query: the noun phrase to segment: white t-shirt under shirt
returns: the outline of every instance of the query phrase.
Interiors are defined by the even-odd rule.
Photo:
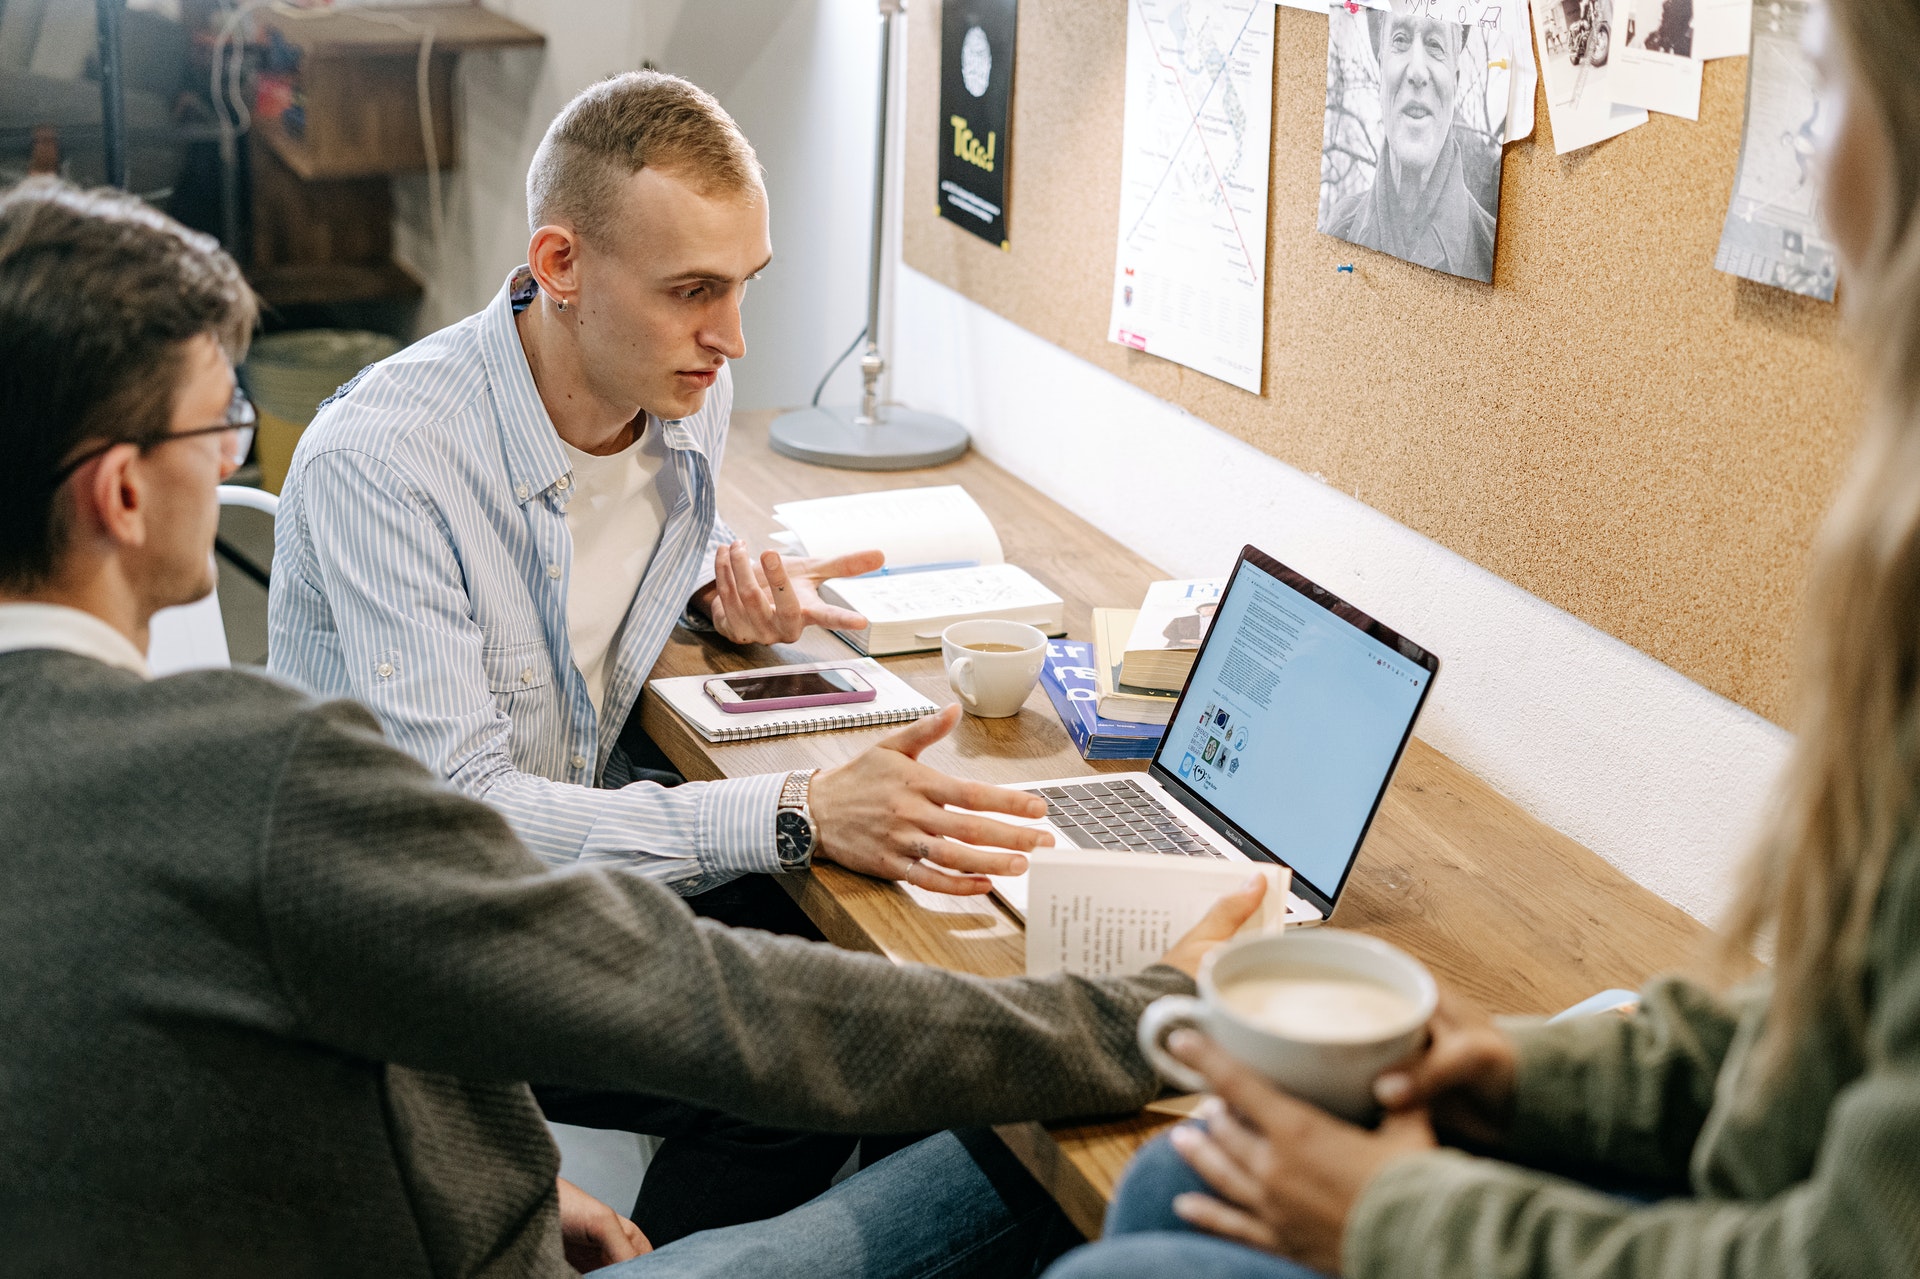
[[[573,494],[564,513],[573,545],[566,620],[575,664],[584,678],[597,717],[601,714],[611,673],[614,642],[658,545],[669,505],[664,487],[672,482],[672,473],[664,470],[668,454],[657,425],[651,425],[634,444],[614,455],[594,456],[560,441],[572,468]]]

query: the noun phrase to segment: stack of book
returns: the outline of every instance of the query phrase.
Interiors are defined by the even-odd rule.
[[[1049,642],[1040,681],[1081,755],[1088,759],[1151,759],[1164,732],[1164,722],[1159,724],[1114,720],[1099,713],[1095,645],[1084,641],[1060,640]]]
[[[1121,693],[1176,696],[1184,686],[1210,625],[1225,583],[1221,578],[1151,583],[1139,610],[1132,615],[1123,646],[1118,652],[1116,691]]]
[[[1217,579],[1153,583],[1139,609],[1093,609],[1093,642],[1062,641],[1050,645],[1042,682],[1082,756],[1091,759],[1150,758],[1157,748],[1206,633],[1224,581]]]

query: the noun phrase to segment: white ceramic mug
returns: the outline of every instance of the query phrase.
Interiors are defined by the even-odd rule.
[[[1034,626],[1005,620],[975,619],[952,624],[942,633],[942,653],[951,687],[967,712],[983,718],[1003,718],[1017,715],[1037,681],[1046,652],[1046,636]],[[968,647],[981,644],[1009,645],[1012,651],[986,652]]]
[[[1362,1123],[1378,1112],[1371,1088],[1378,1075],[1422,1047],[1437,1001],[1437,987],[1431,975],[1418,961],[1392,945],[1361,933],[1318,927],[1226,944],[1209,955],[1198,976],[1199,997],[1165,996],[1149,1006],[1139,1022],[1138,1037],[1142,1051],[1168,1081],[1193,1092],[1206,1089],[1206,1080],[1169,1055],[1163,1043],[1171,1031],[1184,1026],[1202,1029],[1228,1053],[1288,1092],[1345,1118]],[[1239,979],[1290,975],[1370,981],[1404,997],[1412,1006],[1406,1017],[1359,1038],[1294,1039],[1251,1022],[1221,1001],[1219,992]]]

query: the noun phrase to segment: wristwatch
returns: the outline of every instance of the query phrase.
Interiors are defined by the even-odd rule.
[[[780,792],[775,822],[776,854],[782,872],[793,872],[806,869],[810,864],[818,839],[818,832],[810,813],[808,801],[811,780],[817,770],[808,769],[789,773]]]

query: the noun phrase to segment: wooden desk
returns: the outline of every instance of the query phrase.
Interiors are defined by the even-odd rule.
[[[1426,962],[1442,981],[1500,1012],[1554,1012],[1606,987],[1635,987],[1654,973],[1697,959],[1706,930],[1684,913],[1628,880],[1589,851],[1533,819],[1418,738],[1410,745],[1370,833],[1333,923],[1387,938]],[[826,470],[780,458],[766,444],[767,413],[736,416],[720,485],[720,509],[738,533],[760,546],[775,528],[769,509],[778,501],[927,484],[964,484],[995,523],[1008,555],[1067,600],[1070,635],[1089,636],[1091,607],[1137,602],[1150,581],[1168,576],[999,468],[973,454],[939,469],[891,474]],[[841,946],[992,976],[1024,972],[1023,930],[991,897],[949,898],[823,866],[782,881],[828,937]],[[1097,1236],[1105,1202],[1131,1152],[1170,1120],[1145,1114],[1103,1124],[1004,1126],[1002,1136],[1089,1236]],[[1078,756],[1043,692],[1036,689],[1017,719],[987,721],[964,717],[956,731],[922,758],[952,774],[1002,782],[1142,768],[1133,762],[1088,763]],[[731,744],[706,744],[649,693],[642,708],[644,727],[690,779],[714,779],[838,763],[868,747],[888,729],[858,730]],[[709,638],[676,630],[655,671],[658,677],[848,656],[837,637],[811,629],[797,645],[740,650]],[[951,701],[938,653],[888,659],[889,667],[939,704]],[[1391,600],[1377,603],[1391,620]]]

